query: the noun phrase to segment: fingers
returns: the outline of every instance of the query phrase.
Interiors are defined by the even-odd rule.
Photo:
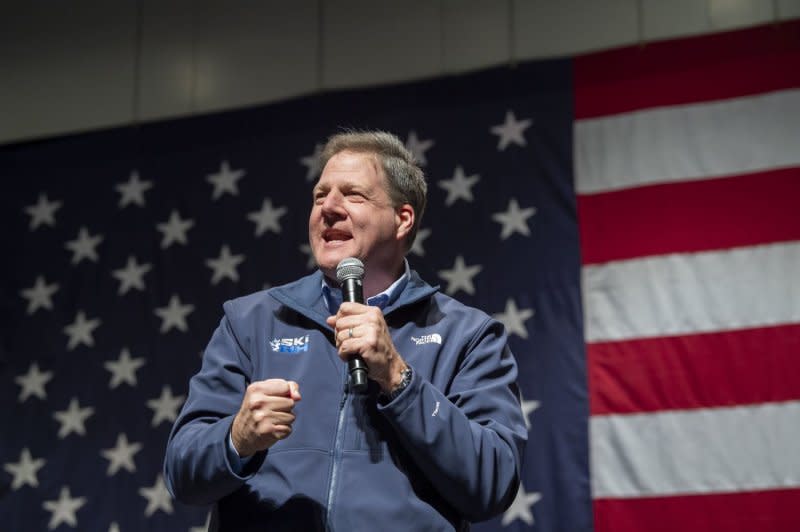
[[[350,316],[362,314],[376,308],[377,307],[371,307],[358,303],[342,302],[336,314],[328,317],[326,321],[329,326],[335,327],[338,320],[346,316]]]
[[[372,307],[364,304],[351,302],[342,302],[336,315],[341,317],[345,316],[354,315],[360,314],[368,312],[372,310],[380,310],[376,307]]]
[[[383,320],[383,316],[381,308],[355,303],[346,302],[341,304],[336,314],[328,317],[326,321],[330,326],[339,329],[344,327],[340,324],[344,322],[357,324],[366,320],[371,321]]]
[[[366,362],[374,353],[381,350],[383,346],[389,344],[390,340],[380,340],[384,336],[388,336],[388,330],[381,310],[377,307],[372,307],[356,303],[347,303],[342,303],[336,315],[329,317],[327,321],[334,329],[334,337],[339,356],[344,362],[354,355],[362,356]]]
[[[294,386],[299,394],[299,387],[295,381],[287,381],[283,379],[270,379],[251,383],[248,387],[248,391],[258,392],[267,396],[277,396],[292,397],[292,386]]]
[[[338,330],[336,333],[336,343],[339,357],[345,361],[354,355],[362,355],[369,351],[373,348],[375,335],[374,330],[369,324],[365,324]]]
[[[344,342],[356,338],[364,337],[368,324],[363,325],[343,326],[335,331],[336,343],[339,345]]]
[[[276,410],[270,411],[260,410],[253,413],[252,418],[256,425],[257,424],[270,423],[275,426],[290,426],[296,419],[295,415],[291,412],[285,412]]]
[[[385,328],[385,321],[381,310],[376,307],[372,307],[351,303],[343,303],[336,315],[332,316],[327,319],[327,323],[335,329],[335,337],[337,344],[347,340],[368,335],[369,328],[378,331]]]
[[[301,396],[298,383],[294,381],[288,381],[281,379],[270,379],[262,381],[257,381],[250,384],[247,388],[243,402],[251,409],[267,408],[275,411],[290,412],[296,402],[301,400]]]

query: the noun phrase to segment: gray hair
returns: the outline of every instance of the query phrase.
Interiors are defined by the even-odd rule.
[[[330,136],[320,156],[320,168],[324,168],[330,158],[342,151],[351,151],[359,153],[368,153],[376,155],[383,169],[387,182],[387,192],[394,207],[410,203],[415,213],[414,223],[406,239],[406,249],[412,248],[426,205],[427,185],[424,174],[411,153],[395,135],[382,131],[346,131]]]

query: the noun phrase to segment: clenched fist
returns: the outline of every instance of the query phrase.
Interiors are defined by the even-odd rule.
[[[298,383],[281,379],[270,379],[252,383],[248,386],[239,411],[234,420],[231,431],[232,440],[237,453],[244,458],[260,451],[267,449],[280,440],[290,435],[295,417],[293,410],[295,403],[301,399]]]

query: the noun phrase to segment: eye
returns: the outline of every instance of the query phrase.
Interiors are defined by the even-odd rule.
[[[358,202],[365,201],[366,197],[362,192],[356,191],[351,191],[346,194],[348,200]]]

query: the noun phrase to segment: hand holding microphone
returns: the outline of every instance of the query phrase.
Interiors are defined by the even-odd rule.
[[[352,385],[357,392],[362,393],[367,389],[367,376],[379,384],[384,392],[390,392],[400,379],[402,370],[407,366],[395,348],[381,309],[364,305],[363,288],[364,267],[360,260],[352,257],[341,261],[337,267],[337,276],[342,288],[343,302],[336,315],[329,317],[327,323],[334,328],[340,358],[347,362]]]
[[[346,258],[338,264],[336,272],[342,290],[343,302],[364,304],[363,287],[364,267],[362,262],[356,258]],[[367,388],[368,368],[361,356],[354,355],[348,357],[348,371],[351,379],[351,383],[357,393],[363,393]],[[348,331],[348,336],[351,340],[354,335],[354,328],[350,327]]]

